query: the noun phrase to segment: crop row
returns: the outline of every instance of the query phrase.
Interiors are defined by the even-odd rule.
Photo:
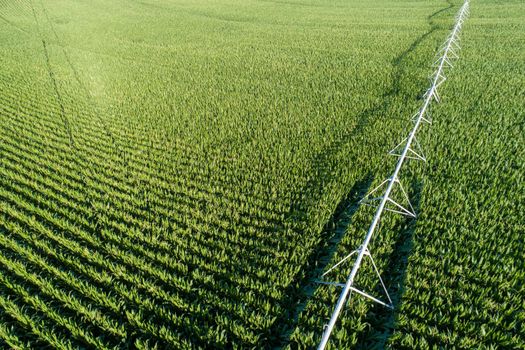
[[[38,1],[0,2],[0,14],[13,24],[0,24],[0,49],[4,64],[0,68],[0,332],[0,346],[78,348],[174,347],[179,348],[269,348],[291,342],[303,347],[314,344],[322,322],[315,310],[325,315],[335,293],[321,288],[300,318],[296,319],[300,305],[308,298],[309,280],[333,247],[326,243],[334,232],[327,224],[336,207],[348,205],[349,189],[371,181],[370,174],[382,175],[380,153],[403,133],[404,118],[417,104],[426,69],[419,69],[441,39],[440,25],[449,21],[446,11],[437,18],[424,18],[440,7],[421,2],[410,9],[414,19],[406,18],[406,9],[388,0],[379,12],[390,15],[390,26],[377,18],[377,6],[351,2],[319,8],[237,1],[235,5],[249,12],[251,20],[224,2],[138,3],[100,1],[68,3]],[[336,258],[355,246],[360,233],[356,229],[343,238]],[[395,233],[412,223],[392,220],[384,225],[393,229],[387,241],[395,241]],[[393,249],[386,246],[376,251],[383,269]],[[344,345],[357,334],[343,326],[339,338]],[[364,212],[350,219],[357,225],[367,219]],[[347,323],[364,329],[360,318]],[[136,23],[156,21],[144,29]],[[368,311],[363,302],[359,316]],[[165,11],[175,5],[180,11]],[[291,14],[283,16],[276,7]]]

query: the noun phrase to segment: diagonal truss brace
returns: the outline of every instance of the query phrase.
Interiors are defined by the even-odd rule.
[[[393,309],[393,303],[389,293],[372,256],[370,252],[367,248],[360,247],[359,249],[353,251],[333,266],[322,275],[322,278],[349,259],[349,258],[358,253],[362,249],[364,249],[364,256],[367,256],[371,262],[375,273],[377,276],[381,285],[383,292],[387,298],[388,302],[383,301],[363,291],[358,289],[352,285],[350,286],[350,290],[373,301],[390,309]],[[321,280],[317,280],[314,282],[321,284],[334,286],[344,288],[346,284],[337,282],[329,282]]]
[[[406,158],[411,159],[420,160],[426,162],[426,158],[423,152],[420,144],[416,137],[414,137],[413,142],[413,147],[411,144],[408,148],[409,152],[406,156]],[[388,153],[388,154],[400,157],[402,151],[408,140],[408,137],[406,137],[397,145]]]
[[[430,125],[432,124],[432,119],[430,113],[431,112],[427,109],[424,114],[422,114],[419,112],[414,115],[411,120],[415,124],[420,118],[422,123],[423,122]]]
[[[383,201],[383,198],[389,204],[392,206],[385,206],[384,210],[404,215],[415,218],[417,216],[413,207],[411,203],[408,195],[397,177],[393,178],[393,177],[384,181],[365,196],[359,203],[364,205],[371,206],[373,202]],[[401,191],[403,199],[407,204],[406,208],[391,197],[392,192],[388,191],[382,196],[376,197],[372,197],[373,194],[377,192],[381,189],[386,185],[388,186],[392,182],[392,186],[397,186]],[[412,158],[409,156],[405,155],[405,158]]]

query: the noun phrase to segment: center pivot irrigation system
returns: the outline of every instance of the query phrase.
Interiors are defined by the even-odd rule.
[[[393,303],[368,248],[371,239],[378,226],[380,219],[385,211],[390,211],[412,217],[416,217],[415,211],[399,179],[399,173],[406,159],[427,161],[416,138],[416,134],[422,123],[432,124],[429,111],[432,100],[439,102],[438,88],[446,79],[444,72],[445,68],[452,67],[451,60],[458,58],[459,44],[459,32],[469,12],[469,0],[465,0],[456,17],[454,27],[444,44],[438,52],[439,58],[435,64],[437,68],[431,79],[432,84],[425,94],[423,105],[413,118],[414,125],[409,135],[388,153],[400,157],[391,176],[374,189],[360,201],[364,204],[369,204],[375,202],[379,203],[371,224],[361,246],[342,259],[322,275],[323,277],[351,257],[357,254],[352,270],[345,284],[334,282],[317,281],[318,283],[338,286],[343,288],[329,323],[325,328],[322,339],[318,347],[319,350],[323,350],[327,345],[333,329],[349,295],[352,291],[363,296],[388,308],[393,309]],[[354,287],[354,281],[365,256],[369,257],[375,272],[379,278],[380,283],[389,302],[382,301]],[[401,190],[402,194],[408,205],[404,207],[392,198],[392,191],[396,186]],[[371,196],[386,186],[383,195],[375,198]]]

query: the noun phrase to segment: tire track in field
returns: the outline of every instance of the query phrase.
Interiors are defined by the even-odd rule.
[[[304,215],[307,207],[317,200],[316,196],[320,196],[325,185],[338,180],[337,174],[332,170],[331,163],[335,163],[344,156],[352,138],[364,134],[370,127],[374,130],[374,125],[383,121],[373,117],[388,111],[395,99],[407,94],[402,88],[401,79],[407,72],[407,62],[411,54],[419,48],[421,44],[437,31],[441,29],[439,25],[434,22],[435,17],[453,8],[453,4],[450,0],[446,0],[448,6],[440,9],[426,17],[430,28],[414,40],[409,47],[392,60],[392,64],[395,68],[392,78],[392,85],[381,97],[382,102],[361,112],[357,117],[358,122],[351,127],[337,140],[328,145],[324,151],[314,158],[314,164],[320,172],[305,187],[305,191],[309,188],[314,188],[312,198],[305,203],[299,203],[295,210],[303,221],[307,219]],[[350,215],[358,208],[357,200],[362,199],[353,197],[352,192],[366,192],[366,184],[370,185],[371,177],[368,177],[368,181],[363,180],[359,181],[361,188],[353,188],[343,196],[337,207],[336,211],[331,215],[327,223],[336,222],[335,227],[331,232],[327,232],[323,238],[323,242],[327,241],[331,243],[326,246],[322,244],[311,255],[316,258],[314,262],[307,265],[314,267],[305,273],[303,278],[290,284],[291,288],[287,291],[285,295],[298,295],[288,302],[297,306],[293,313],[293,322],[285,331],[280,333],[281,342],[280,346],[290,345],[291,336],[299,323],[300,312],[306,307],[309,297],[314,294],[319,285],[311,281],[319,275],[313,275],[316,271],[325,269],[330,260],[326,258],[334,254],[341,238],[337,238],[338,218],[342,216],[338,208],[347,208]],[[398,117],[390,117],[389,120],[407,121],[406,115]],[[278,325],[276,321],[274,328],[277,330]],[[299,290],[293,286],[298,284]],[[318,181],[318,179],[325,179],[325,181]]]
[[[2,15],[0,13],[0,19],[13,27],[19,31],[20,31],[26,34],[30,34],[30,33],[21,27],[12,22],[6,18]]]
[[[75,143],[72,132],[68,116],[67,118],[62,96],[59,91],[57,83],[56,78],[52,69],[50,61],[49,54],[47,47],[46,41],[42,39],[41,41],[43,46],[46,66],[50,79],[52,83],[53,87],[60,109],[60,115],[67,133],[71,147],[75,149]]]
[[[47,21],[52,32],[56,40],[58,45],[61,49],[70,69],[71,70],[76,81],[81,88],[87,99],[89,104],[92,106],[95,115],[101,124],[102,128],[106,135],[112,142],[116,146],[116,140],[113,134],[109,129],[107,125],[101,116],[100,109],[98,105],[95,101],[93,96],[80,77],[78,71],[74,65],[62,41],[58,35],[43,1],[41,0],[41,5]]]
[[[49,26],[54,36],[56,41],[62,52],[73,75],[75,80],[80,87],[86,99],[87,104],[91,106],[94,115],[98,121],[101,129],[109,139],[113,148],[118,156],[118,159],[122,159],[124,162],[123,170],[125,171],[125,177],[134,177],[134,174],[131,170],[130,162],[131,156],[129,156],[110,129],[102,116],[101,109],[90,90],[81,78],[79,73],[72,61],[70,56],[67,51],[66,46],[60,38],[50,17],[43,0],[41,0],[40,3]],[[141,198],[145,201],[148,208],[150,208],[150,200],[147,194],[149,190],[141,190]],[[140,153],[148,152],[148,156],[146,158],[150,169],[152,168],[150,160],[151,160],[151,156],[149,155],[150,149],[140,151]],[[137,179],[137,186],[147,187],[147,184]],[[92,202],[91,195],[86,191],[86,198],[88,198],[88,202]],[[150,210],[149,215],[149,221],[152,226],[153,218]],[[98,218],[100,214],[96,211],[95,216]]]
[[[127,153],[120,144],[115,136],[110,130],[102,115],[101,109],[89,89],[81,78],[79,73],[72,61],[70,56],[67,51],[66,46],[62,41],[56,30],[50,17],[47,9],[43,1],[41,0],[40,3],[48,25],[52,32],[57,44],[61,49],[63,55],[66,60],[68,67],[85,98],[88,106],[91,106],[92,113],[98,121],[99,126],[102,131],[110,141],[110,143],[120,159],[124,161],[125,165],[123,169],[126,173],[125,177],[129,177],[132,176],[131,167],[129,166],[130,158]],[[85,169],[79,165],[78,157],[83,157],[77,149],[76,152],[77,156],[74,157],[74,161],[79,167],[79,174],[86,188],[84,192],[87,203],[95,203],[96,201],[87,189],[87,178],[92,178],[91,176],[87,175]],[[91,206],[94,217],[99,218],[100,214],[94,206]],[[149,204],[149,198],[145,197],[144,200]],[[147,157],[148,161],[151,157]],[[149,222],[152,222],[151,217]]]
[[[54,93],[60,108],[60,117],[69,140],[70,145],[72,149],[75,149],[75,143],[72,132],[69,120],[66,113],[63,99],[58,87],[57,81],[53,70],[51,64],[47,44],[40,29],[40,23],[37,16],[36,12],[34,8],[33,2],[31,2],[31,7],[34,19],[38,29],[39,35],[40,40],[42,44],[44,57],[45,62],[47,71],[52,84]]]
[[[13,10],[17,14],[15,15],[20,16],[23,14],[27,14],[26,10],[29,10],[29,7],[25,8],[22,2],[22,4],[17,1],[8,1],[2,0],[4,1],[0,1],[0,20],[6,23],[11,26],[15,29],[23,33],[30,35],[31,33],[27,30],[13,21],[8,19],[9,15]]]

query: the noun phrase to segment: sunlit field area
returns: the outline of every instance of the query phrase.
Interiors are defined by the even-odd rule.
[[[289,0],[0,0],[0,349],[275,349],[315,349],[341,290],[314,282],[325,270],[360,245],[375,209],[358,204],[360,199],[392,172],[396,159],[386,153],[406,136],[429,82],[438,49],[450,32],[462,0]],[[423,127],[418,137],[428,161],[408,163],[401,178],[417,212],[416,219],[387,214],[369,246],[394,303],[392,311],[354,294],[344,310],[328,344],[331,349],[523,348],[525,344],[525,105],[525,3],[521,1],[472,0],[468,19],[461,32],[461,51],[440,92],[441,102],[432,106],[432,124]],[[356,283],[377,294],[381,290],[370,266],[364,266]],[[344,282],[352,266],[351,260],[332,273],[331,279]]]

